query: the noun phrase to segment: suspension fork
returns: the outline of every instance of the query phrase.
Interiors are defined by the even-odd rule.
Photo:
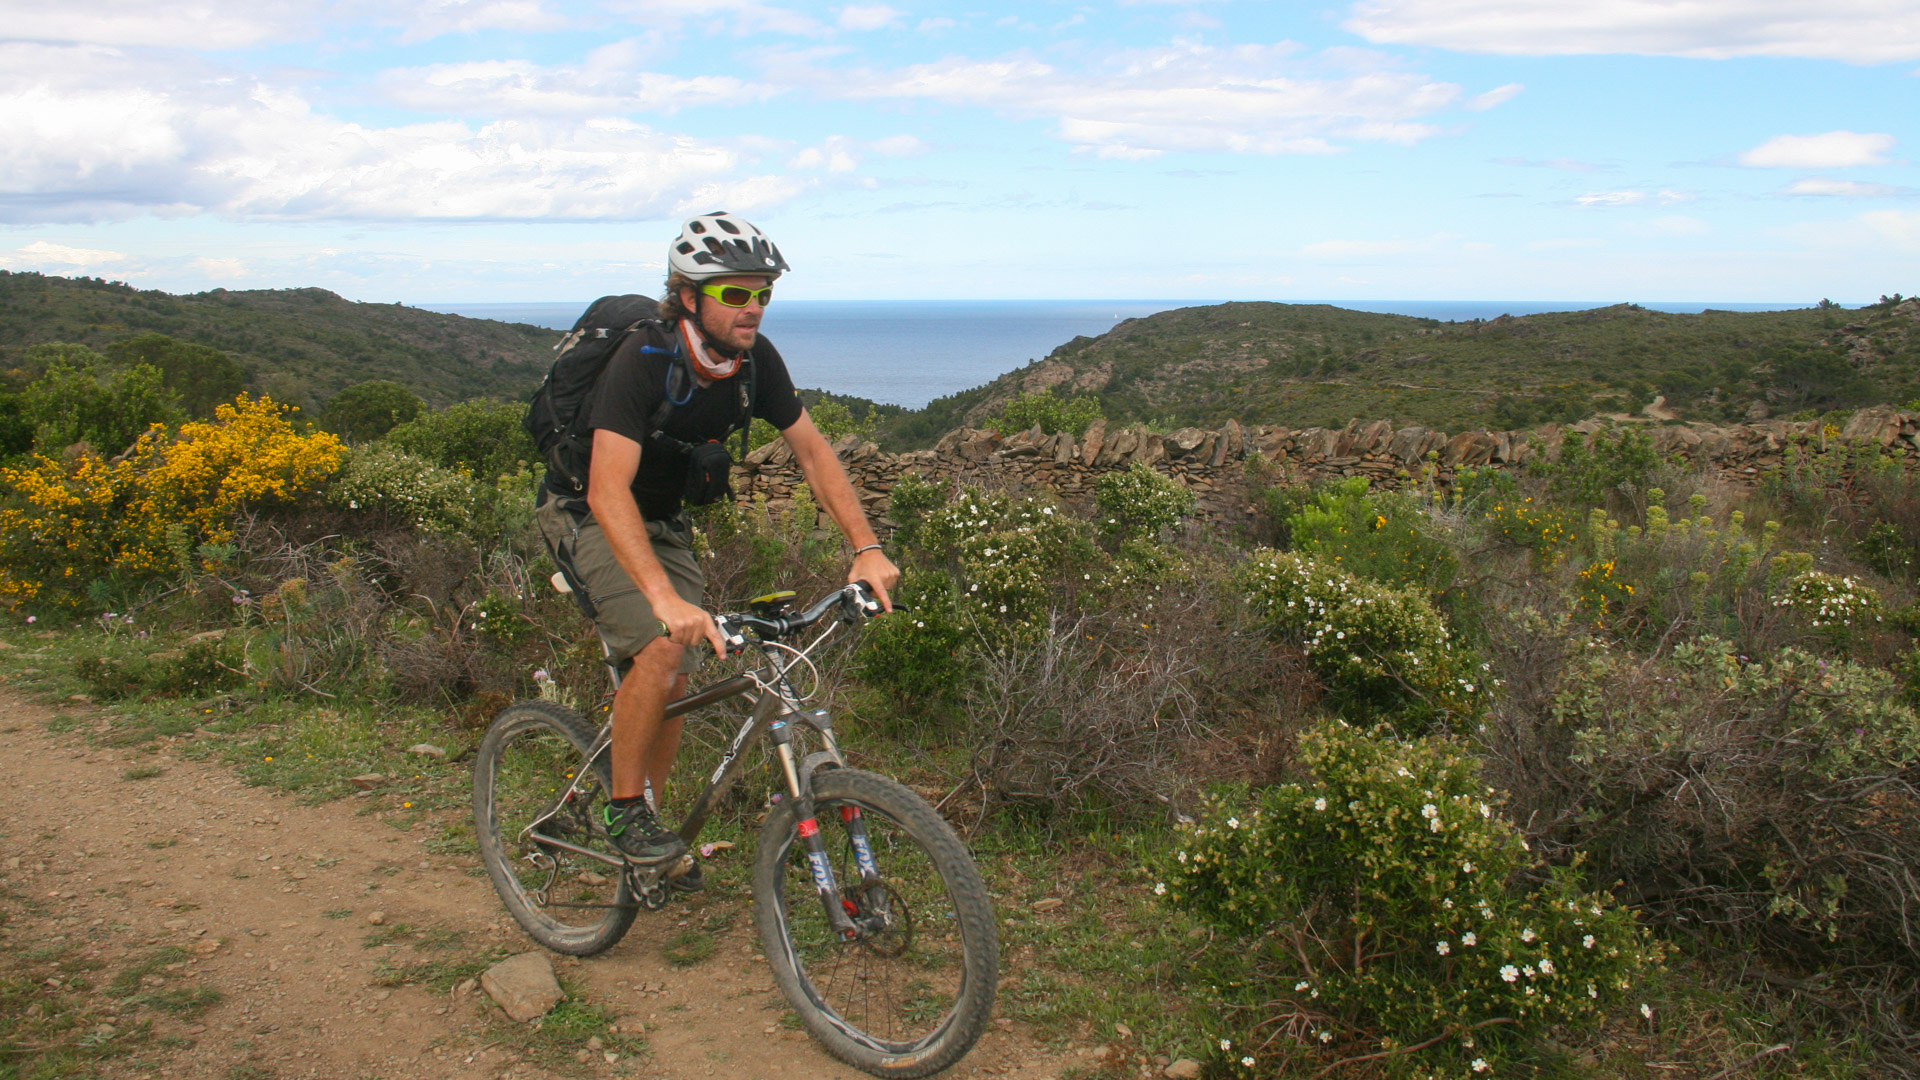
[[[775,718],[769,729],[769,736],[774,742],[797,822],[796,831],[807,857],[812,878],[830,926],[844,941],[859,937],[862,930],[849,918],[849,904],[842,896],[835,879],[830,858],[816,818],[810,786],[802,782],[793,749],[793,735],[787,723],[793,712]],[[872,864],[870,849],[862,862]],[[867,873],[863,864],[862,875]]]

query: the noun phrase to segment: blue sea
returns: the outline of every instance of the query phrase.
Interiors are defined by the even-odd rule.
[[[1214,303],[1200,300],[1030,301],[903,301],[869,302],[777,300],[768,310],[761,329],[785,357],[796,384],[919,409],[942,396],[975,387],[1036,360],[1078,335],[1098,336],[1124,320],[1175,308]],[[1613,302],[1337,301],[1348,309],[1455,321],[1595,308]],[[538,303],[421,304],[428,310],[567,330],[586,307],[586,301]],[[1757,311],[1812,306],[1804,303],[1646,303],[1646,308],[1693,314],[1706,309]]]

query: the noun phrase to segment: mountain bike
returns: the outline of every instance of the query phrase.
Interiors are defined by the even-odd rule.
[[[736,697],[746,699],[748,711],[678,831],[691,852],[705,823],[748,767],[748,750],[764,739],[771,742],[780,782],[758,837],[752,871],[755,926],[777,985],[812,1036],[843,1062],[880,1077],[922,1077],[948,1068],[970,1050],[989,1018],[997,987],[998,945],[993,909],[980,874],[957,834],[922,797],[891,778],[848,767],[827,709],[808,709],[793,683],[803,672],[820,682],[813,654],[837,632],[881,611],[868,589],[856,582],[794,612],[791,591],[755,599],[746,611],[716,617],[731,654],[756,653],[745,670],[670,703],[667,716],[683,715]],[[672,901],[674,878],[692,867],[692,856],[653,867],[630,864],[610,842],[599,811],[610,792],[611,719],[596,725],[576,711],[549,700],[514,703],[494,719],[476,751],[473,798],[476,832],[486,872],[513,918],[541,945],[566,955],[596,955],[620,941],[641,909],[656,911]],[[609,676],[617,690],[620,672],[610,663]]]

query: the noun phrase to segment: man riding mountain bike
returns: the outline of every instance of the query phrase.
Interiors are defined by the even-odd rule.
[[[703,604],[704,580],[691,544],[684,502],[726,497],[726,436],[755,417],[767,420],[785,439],[816,499],[855,548],[849,581],[866,581],[885,609],[900,572],[883,552],[841,464],[802,406],[780,353],[757,332],[775,281],[789,267],[759,228],[721,211],[690,219],[668,249],[668,274],[657,322],[637,323],[613,353],[580,410],[592,439],[584,499],[569,496],[549,477],[541,492],[536,517],[558,563],[594,619],[614,664],[632,660],[612,703],[611,790],[604,823],[615,845],[631,862],[652,865],[687,854],[682,838],[662,825],[646,792],[661,796],[681,742],[682,720],[664,717],[667,703],[682,694],[703,642],[724,658],[726,643]],[[698,865],[674,881],[683,891],[701,888]]]

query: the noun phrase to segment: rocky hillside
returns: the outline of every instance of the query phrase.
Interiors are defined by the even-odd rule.
[[[1633,305],[1456,323],[1311,305],[1245,302],[1174,310],[1122,323],[1100,338],[1076,338],[1040,361],[982,387],[935,402],[898,431],[892,446],[926,445],[954,426],[977,426],[1019,394],[1040,390],[1096,396],[1111,421],[1145,421],[1161,429],[1225,422],[1337,427],[1358,416],[1458,431],[1475,427],[1513,429],[1614,413],[1717,423],[1903,402],[1920,397],[1920,300],[1895,296],[1869,307],[1849,310],[1832,305],[1789,311],[1668,314]]]
[[[99,347],[147,330],[222,350],[247,369],[251,388],[301,406],[317,406],[348,385],[379,379],[402,383],[436,406],[483,396],[523,397],[545,372],[557,334],[545,328],[462,317],[400,306],[352,302],[324,289],[215,291],[181,296],[93,279],[0,272],[0,365],[12,367],[25,347],[56,340]]]

